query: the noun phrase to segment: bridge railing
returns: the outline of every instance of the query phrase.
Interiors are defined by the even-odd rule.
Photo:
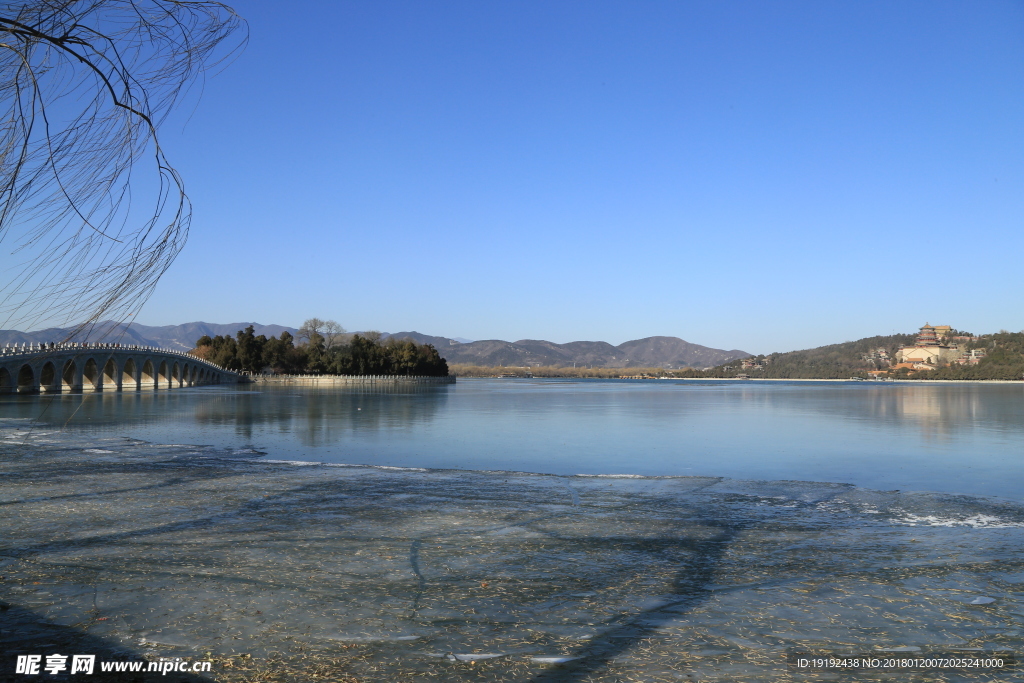
[[[152,346],[138,345],[130,345],[118,343],[78,342],[32,342],[34,343],[7,344],[0,351],[0,357],[25,356],[37,356],[49,353],[65,352],[84,353],[95,350],[130,351],[137,351],[170,355],[185,358],[211,366],[225,372],[237,374],[217,364],[202,358],[192,353]]]

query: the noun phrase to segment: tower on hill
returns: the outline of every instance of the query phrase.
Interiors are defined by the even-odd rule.
[[[902,347],[896,354],[897,363],[907,363],[918,369],[924,369],[947,364],[961,357],[964,353],[955,345],[947,345],[945,338],[952,329],[949,325],[935,326],[926,323],[920,330],[913,346]]]
[[[940,344],[935,328],[926,323],[921,329],[915,343],[915,346],[939,346]]]

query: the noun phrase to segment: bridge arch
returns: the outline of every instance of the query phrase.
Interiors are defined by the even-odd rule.
[[[153,362],[151,359],[146,359],[143,365],[141,372],[140,386],[142,387],[157,388],[157,380]]]
[[[121,378],[122,390],[139,390],[140,380],[138,376],[138,368],[134,358],[127,358],[122,369]]]
[[[52,393],[59,392],[61,388],[61,384],[55,367],[53,362],[47,361],[43,366],[40,372],[40,390],[47,393]]]
[[[94,358],[89,358],[85,364],[83,372],[83,389],[87,388],[96,391],[102,390],[100,370]]]
[[[119,373],[119,369],[116,362],[112,356],[107,361],[104,366],[103,372],[102,385],[111,388],[120,389]]]
[[[31,393],[36,390],[35,379],[35,374],[32,368],[29,364],[25,364],[19,369],[18,376],[18,380],[17,389],[19,393]]]
[[[108,391],[134,391],[143,388],[164,389],[205,385],[233,382],[240,379],[236,373],[222,370],[213,364],[193,356],[168,350],[126,347],[113,344],[40,345],[38,349],[15,349],[0,356],[0,393],[46,393]]]
[[[68,359],[64,365],[61,375],[61,387],[63,391],[72,391],[76,389],[81,389],[81,387],[76,385],[77,366],[74,359]]]

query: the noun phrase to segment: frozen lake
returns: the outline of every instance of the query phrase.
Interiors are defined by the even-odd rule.
[[[14,669],[14,653],[96,653],[100,660],[211,660],[219,681],[313,680],[327,670],[340,680],[547,681],[825,681],[837,676],[788,670],[787,652],[806,652],[952,654],[1022,652],[1024,503],[1021,499],[1021,386],[837,383],[479,381],[389,391],[208,388],[146,394],[4,397],[0,406],[0,504],[5,520],[0,544],[0,673]],[[1003,672],[963,670],[882,673],[871,680],[956,681],[1007,680]],[[589,476],[616,473],[689,476]]]
[[[856,656],[984,657],[1022,651],[1024,504],[950,494],[877,491],[847,485],[693,477],[607,477],[290,465],[231,449],[153,444],[114,436],[71,435],[21,420],[0,420],[0,507],[5,513],[0,549],[0,681],[14,668],[14,653],[94,653],[102,660],[211,660],[220,683],[319,680],[326,671],[334,681],[556,682],[827,681],[837,676],[787,670],[788,651],[862,653]],[[965,669],[869,674],[870,680],[959,682],[1009,680],[1006,673]],[[211,683],[210,677],[144,679]]]
[[[0,397],[0,418],[31,418],[79,435],[125,436],[157,443],[199,444],[262,451],[266,459],[401,467],[517,471],[556,474],[614,474],[711,476],[749,479],[842,482],[880,490],[924,490],[1023,499],[1024,488],[1024,384],[961,384],[790,382],[461,379],[454,385],[404,388],[210,387],[154,393]]]

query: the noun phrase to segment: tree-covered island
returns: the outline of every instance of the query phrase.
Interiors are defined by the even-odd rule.
[[[255,335],[253,326],[238,331],[234,338],[228,335],[203,336],[196,342],[195,355],[233,371],[251,373],[341,375],[449,376],[448,365],[431,344],[418,344],[411,340],[391,338],[383,339],[381,333],[348,334],[335,322],[311,318],[298,330],[298,340],[286,330],[279,336]]]

